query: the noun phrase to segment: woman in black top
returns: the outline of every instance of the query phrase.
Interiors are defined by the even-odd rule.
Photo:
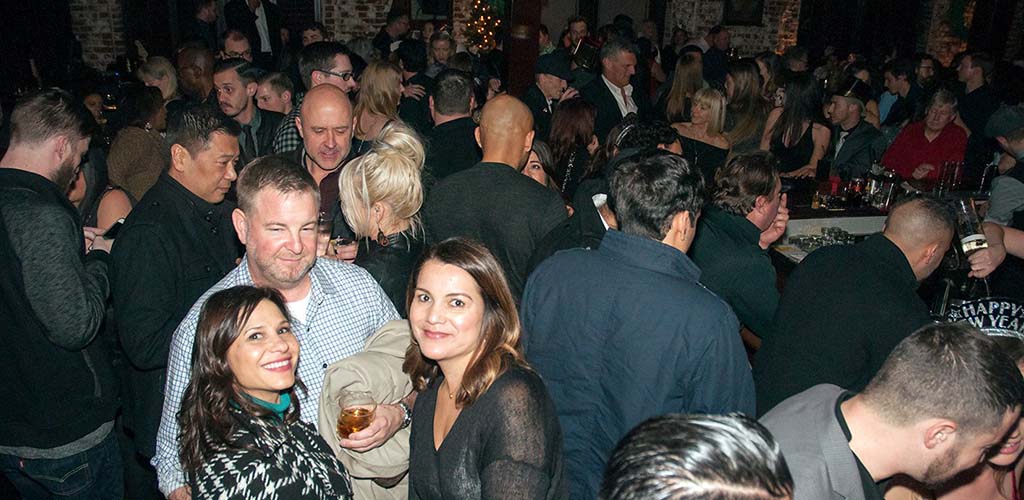
[[[520,325],[512,297],[497,260],[481,244],[454,237],[429,249],[418,264],[408,293],[409,313],[414,340],[407,353],[404,366],[419,394],[413,416],[410,444],[410,500],[557,499],[566,497],[561,450],[562,437],[555,408],[539,376],[526,365],[519,347]]]
[[[683,152],[682,156],[701,171],[707,185],[712,185],[716,171],[724,165],[731,146],[723,131],[725,120],[726,104],[724,95],[715,88],[701,89],[695,94],[691,111],[691,121],[672,124],[679,134]]]
[[[339,175],[339,200],[342,213],[359,240],[355,263],[370,272],[404,317],[405,295],[412,266],[423,250],[423,238],[418,215],[424,199],[421,175],[424,161],[424,149],[413,129],[401,122],[393,122],[385,126],[369,151],[346,166]]]
[[[662,119],[669,122],[690,122],[691,116],[692,99],[698,91],[706,86],[703,76],[702,55],[699,50],[688,50],[696,47],[687,46],[687,50],[681,53],[675,67],[670,88],[659,97],[654,108],[661,114]]]
[[[352,492],[348,473],[312,425],[299,420],[299,403],[293,392],[296,385],[302,387],[295,374],[299,353],[298,343],[291,331],[285,301],[274,289],[239,286],[216,292],[208,299],[200,314],[193,351],[191,376],[178,417],[180,456],[194,499],[237,499],[352,498]]]
[[[823,124],[822,109],[823,102],[818,84],[811,74],[797,73],[787,79],[785,90],[785,101],[782,107],[773,109],[769,114],[764,134],[759,149],[772,152],[779,161],[779,169],[783,177],[791,177],[802,178],[815,176],[818,162],[824,157],[830,141],[831,131]]]
[[[379,61],[368,65],[359,78],[361,90],[353,110],[356,122],[352,137],[352,142],[347,162],[357,158],[369,150],[386,125],[399,120],[398,109],[404,89],[401,70],[391,63]]]

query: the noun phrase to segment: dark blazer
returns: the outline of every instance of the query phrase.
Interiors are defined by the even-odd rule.
[[[886,143],[883,134],[872,125],[862,120],[852,131],[846,139],[837,156],[835,151],[841,129],[837,126],[833,128],[831,143],[826,158],[832,161],[833,171],[837,172],[843,179],[858,178],[864,178],[870,170],[873,163],[880,160],[886,149]]]
[[[125,403],[129,426],[134,431],[138,452],[152,457],[162,408],[165,372],[172,334],[197,299],[232,269],[241,252],[230,218],[234,204],[228,200],[214,206],[202,200],[165,173],[140,201],[128,217],[116,240],[113,250],[112,292],[117,329],[124,352],[131,365],[131,379],[127,381],[128,393]]]
[[[474,133],[477,125],[470,117],[464,117],[435,126],[427,136],[426,155],[424,171],[432,176],[435,180],[440,180],[450,175],[467,169],[477,164],[482,159],[482,153],[476,141]]]
[[[918,283],[911,267],[901,250],[884,235],[878,234],[856,245],[840,245],[823,248],[808,255],[789,276],[776,313],[772,335],[765,338],[757,356],[753,372],[757,390],[758,415],[763,414],[785,399],[818,384],[834,384],[852,391],[861,391],[876,373],[896,345],[915,330],[931,322],[929,310],[916,291]]]
[[[530,110],[533,116],[534,123],[535,139],[547,142],[551,131],[552,110],[549,110],[548,101],[538,86],[535,84],[530,86],[524,94],[522,100]]]
[[[258,60],[258,56],[264,51],[256,24],[257,15],[248,7],[246,0],[230,0],[224,7],[225,21],[228,29],[237,29],[246,35],[252,48],[254,60]],[[268,1],[263,1],[262,5],[267,19],[268,37],[271,44],[271,50],[276,62],[276,57],[280,55],[281,51],[280,29],[282,28],[281,16],[278,7]],[[269,70],[275,68],[263,68]]]
[[[256,107],[254,102],[255,112],[259,113],[261,122],[259,129],[256,133],[254,138],[261,157],[274,154],[273,146],[276,133],[285,115],[277,112],[264,110]],[[256,158],[256,156],[250,156],[244,149],[244,131],[239,137],[240,152],[239,169],[250,161]]]
[[[612,128],[619,124],[624,117],[619,108],[616,100],[611,91],[605,83],[602,76],[598,75],[593,80],[580,90],[581,97],[597,107],[594,132],[601,144],[605,143],[608,134]],[[634,86],[632,97],[638,109],[637,113],[640,119],[644,120],[649,118],[651,110],[644,90]]]
[[[788,399],[759,420],[770,431],[781,448],[794,481],[793,500],[865,500],[865,494],[854,455],[836,417],[835,408],[838,400],[844,393],[843,388],[822,383]]]
[[[546,259],[557,252],[573,248],[581,248],[596,249],[607,231],[596,206],[588,199],[576,204],[574,214],[551,230],[540,242],[532,255],[528,268],[528,275]]]

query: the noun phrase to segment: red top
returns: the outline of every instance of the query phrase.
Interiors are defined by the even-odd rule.
[[[897,136],[882,158],[881,162],[884,166],[900,175],[903,179],[911,179],[915,169],[922,164],[929,164],[935,167],[924,179],[937,181],[943,161],[963,161],[968,137],[965,131],[960,127],[952,123],[948,124],[933,141],[929,142],[925,136],[925,125],[924,120],[908,124]]]

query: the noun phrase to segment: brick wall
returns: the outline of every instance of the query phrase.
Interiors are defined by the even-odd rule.
[[[89,66],[102,69],[114,61],[117,56],[124,54],[124,31],[123,12],[120,0],[70,0],[70,7],[72,23],[72,30],[82,45],[84,62]]]
[[[770,50],[781,52],[788,47],[796,44],[797,32],[799,21],[801,0],[766,0],[763,26],[732,26],[728,27],[732,37],[732,46],[737,48],[740,56],[751,56],[761,51]],[[665,31],[669,33],[672,27],[682,26],[693,36],[705,35],[709,28],[721,22],[723,9],[723,2],[719,0],[674,0],[667,6]]]
[[[373,37],[385,23],[387,15],[391,8],[393,2],[389,0],[323,0],[323,22],[337,40],[348,40],[362,36]],[[453,0],[453,21],[458,41],[462,40],[461,32],[468,19],[472,0]]]

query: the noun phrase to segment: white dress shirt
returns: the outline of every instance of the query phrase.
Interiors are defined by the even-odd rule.
[[[632,97],[633,87],[630,83],[621,88],[612,83],[604,75],[600,76],[614,97],[622,115],[624,117],[631,112],[638,112],[638,108]],[[623,91],[625,92],[625,96],[623,95]]]
[[[254,12],[257,17],[255,24],[261,41],[261,53],[268,53],[272,52],[270,36],[265,14],[265,10],[262,1]]]

